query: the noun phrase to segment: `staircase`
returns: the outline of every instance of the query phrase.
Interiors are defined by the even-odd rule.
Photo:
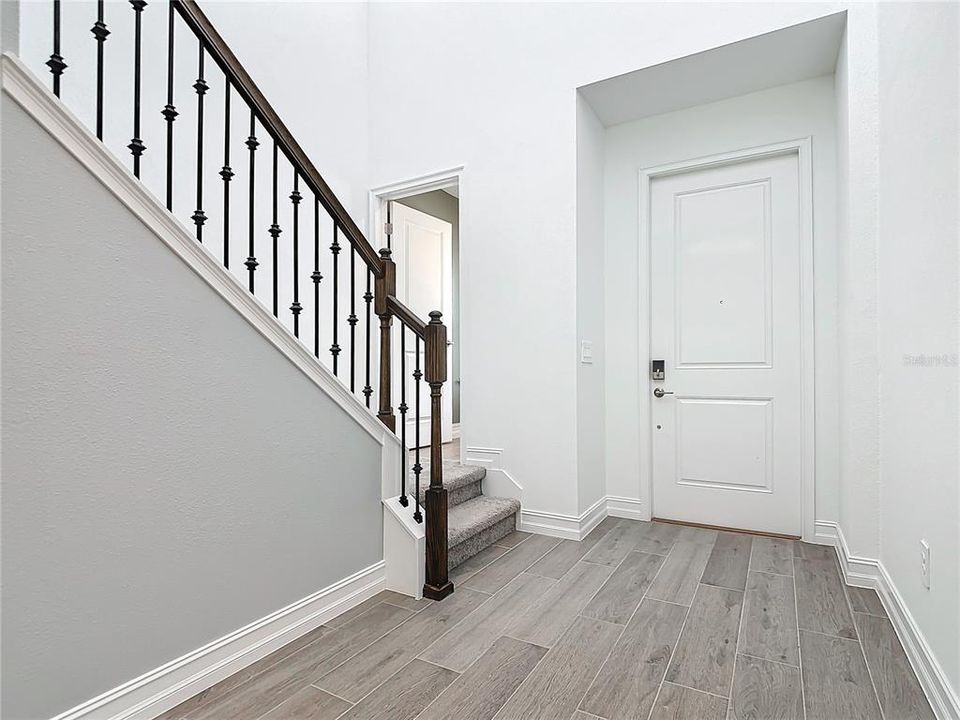
[[[518,501],[482,495],[483,468],[443,461],[441,447],[441,400],[447,377],[447,329],[438,310],[422,318],[397,298],[397,267],[392,258],[389,230],[383,239],[385,247],[375,250],[220,34],[194,0],[171,0],[165,6],[136,0],[114,6],[130,13],[122,24],[108,26],[104,0],[98,0],[81,28],[63,23],[60,0],[50,0],[50,56],[41,72],[49,71],[52,94],[59,98],[63,88],[84,102],[83,112],[94,112],[88,129],[158,200],[155,211],[196,239],[199,256],[229,278],[230,294],[250,293],[266,314],[267,331],[295,345],[297,356],[335,385],[337,397],[347,396],[353,414],[376,419],[396,437],[399,449],[407,445],[406,424],[416,426],[417,462],[410,463],[405,451],[384,475],[382,501],[402,510],[407,536],[418,544],[423,574],[408,573],[418,584],[409,592],[439,601],[454,591],[447,572],[517,528]],[[133,70],[132,108],[122,107],[109,81],[122,73],[106,66]],[[131,117],[129,142],[110,147],[105,131],[116,125],[111,116]],[[118,33],[133,31],[133,62],[111,51]],[[197,49],[188,53],[174,50],[185,39]],[[77,60],[95,49],[95,67]],[[428,441],[420,442],[420,426],[429,428]],[[195,81],[185,83],[184,63]],[[416,497],[411,504],[406,492],[412,488]],[[414,357],[408,368],[406,347]]]
[[[515,530],[517,525],[520,502],[514,499],[483,495],[482,483],[487,471],[483,467],[461,464],[454,461],[443,460],[443,485],[447,491],[448,505],[448,569],[453,569],[486,548]],[[425,502],[426,488],[420,488],[420,504]],[[411,472],[408,481],[412,485],[415,481],[415,475]]]

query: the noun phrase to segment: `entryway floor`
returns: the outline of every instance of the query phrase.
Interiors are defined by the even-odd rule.
[[[452,571],[455,593],[440,603],[383,592],[162,716],[163,720],[259,719],[464,720],[716,719],[770,718],[826,720],[934,718],[876,592],[844,586],[833,549],[800,542],[665,524],[606,518],[582,543],[515,532]]]

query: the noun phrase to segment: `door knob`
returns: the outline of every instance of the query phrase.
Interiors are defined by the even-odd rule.
[[[666,395],[674,394],[674,391],[666,391],[659,387],[658,387],[653,390],[654,397],[661,398]]]

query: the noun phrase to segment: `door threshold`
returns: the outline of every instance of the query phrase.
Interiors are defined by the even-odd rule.
[[[713,530],[733,532],[758,536],[782,539],[797,540],[801,539],[801,535],[794,535],[777,533],[760,531],[722,526],[655,517],[651,520],[653,521],[669,524],[701,528]]]

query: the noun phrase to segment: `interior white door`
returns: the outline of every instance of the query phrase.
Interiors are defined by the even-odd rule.
[[[800,535],[802,528],[801,487],[801,242],[798,156],[794,153],[748,160],[653,178],[650,187],[651,297],[651,358],[665,360],[665,379],[651,381],[652,390],[671,394],[651,397],[652,421],[653,513],[655,517],[742,529]]]
[[[448,330],[448,338],[452,337],[452,227],[450,223],[404,205],[400,202],[393,202],[391,207],[393,258],[397,266],[397,297],[417,315],[426,321],[431,311],[440,310]],[[418,435],[416,421],[416,386],[412,375],[417,363],[417,346],[412,333],[408,333],[405,344],[406,362],[406,401],[408,406],[406,439],[408,447],[415,447]],[[441,434],[443,442],[451,442],[453,430],[452,354],[448,343],[447,354],[448,381],[444,384],[441,409]],[[420,411],[419,442],[421,448],[430,444],[430,390],[424,378],[420,383]],[[419,368],[424,369],[424,347],[422,341],[419,345]],[[399,351],[399,341],[395,343]]]

